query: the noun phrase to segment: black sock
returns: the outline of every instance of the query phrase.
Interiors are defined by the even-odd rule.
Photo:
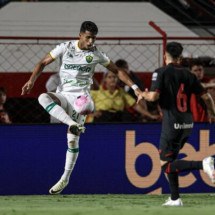
[[[203,166],[202,161],[194,161],[180,160],[176,160],[168,164],[166,169],[166,173],[169,173],[180,172],[188,170],[198,170],[203,169]]]
[[[178,200],[176,199],[180,198],[179,193],[179,184],[178,173],[171,173],[167,174],[167,176],[169,181],[169,185],[171,193],[171,199],[174,200]]]

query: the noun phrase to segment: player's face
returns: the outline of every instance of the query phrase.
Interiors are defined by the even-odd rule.
[[[204,76],[204,71],[203,66],[199,65],[195,65],[191,68],[191,72],[196,75],[196,76],[198,80],[202,80]]]
[[[86,32],[81,32],[79,35],[79,42],[78,44],[80,49],[84,50],[88,50],[92,48],[94,43],[96,39],[96,35],[88,31],[84,31]]]

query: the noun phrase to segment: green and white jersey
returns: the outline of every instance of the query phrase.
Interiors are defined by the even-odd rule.
[[[95,45],[91,50],[81,50],[78,46],[78,40],[73,40],[61,44],[56,46],[50,53],[53,59],[57,59],[56,58],[61,56],[62,62],[59,73],[61,82],[59,86],[57,91],[72,92],[76,92],[84,90],[89,90],[90,86],[93,82],[92,77],[93,77],[95,68],[97,64],[102,64],[105,68],[110,62],[109,57],[104,53],[98,50]]]

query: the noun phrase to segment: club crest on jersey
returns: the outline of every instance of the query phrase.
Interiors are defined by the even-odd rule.
[[[87,55],[89,56],[86,56],[86,59],[87,63],[88,63],[92,62],[93,58],[91,55]]]

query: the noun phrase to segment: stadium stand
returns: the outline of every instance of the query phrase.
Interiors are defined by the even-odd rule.
[[[99,33],[97,43],[99,48],[103,49],[114,60],[122,58],[127,60],[133,71],[137,71],[137,75],[144,81],[146,87],[149,88],[151,81],[151,75],[155,68],[163,65],[162,49],[163,45],[163,39],[159,33],[149,25],[149,21],[153,20],[162,30],[166,32],[169,40],[177,36],[178,40],[185,35],[189,39],[183,38],[182,42],[185,48],[186,56],[184,60],[185,65],[193,57],[199,57],[207,63],[205,67],[206,72],[212,79],[214,72],[214,40],[197,40],[198,36],[189,29],[165,13],[156,6],[154,1],[136,2],[96,2],[96,7],[90,2],[79,2],[56,2],[51,4],[47,2],[10,2],[1,8],[0,19],[0,77],[1,85],[7,88],[9,100],[13,106],[15,101],[19,105],[24,107],[23,101],[28,100],[26,107],[32,102],[32,106],[27,110],[31,110],[38,106],[36,99],[41,93],[46,91],[45,84],[50,75],[59,70],[59,62],[48,67],[40,78],[40,86],[33,90],[31,94],[24,97],[20,98],[21,89],[37,61],[53,48],[57,44],[63,41],[68,40],[77,36],[79,31],[80,20],[85,19],[91,19],[97,22],[101,29]],[[104,67],[97,67],[95,77],[99,82],[104,71]],[[32,122],[46,122],[47,119],[45,114],[38,118],[32,118]],[[14,122],[30,122],[29,119],[18,120],[14,115]],[[84,10],[85,14],[77,14],[76,11]],[[133,13],[132,18],[127,15]],[[62,12],[66,16],[61,16]],[[176,3],[181,5],[179,1]],[[110,17],[110,10],[112,15]]]

